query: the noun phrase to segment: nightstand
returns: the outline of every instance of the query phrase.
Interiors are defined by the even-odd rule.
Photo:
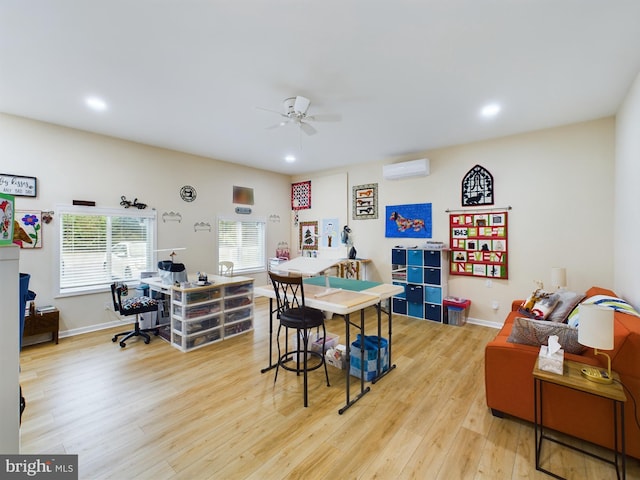
[[[52,341],[58,344],[59,336],[59,311],[56,309],[40,313],[36,312],[25,316],[23,338],[30,336],[48,333],[52,333]]]
[[[536,469],[559,479],[563,478],[545,469],[540,466],[540,454],[543,440],[548,440],[596,458],[616,467],[617,478],[626,479],[625,431],[624,418],[624,404],[626,397],[618,374],[612,371],[614,382],[610,384],[596,383],[585,378],[581,373],[582,368],[592,366],[564,359],[563,374],[561,375],[538,369],[538,359],[533,370],[534,384],[534,413],[535,435],[535,455]],[[614,429],[614,460],[597,455],[549,436],[545,435],[543,417],[543,387],[545,383],[550,383],[567,388],[598,396],[612,401],[613,414],[612,418]]]

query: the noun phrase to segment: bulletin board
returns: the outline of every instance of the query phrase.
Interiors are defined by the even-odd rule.
[[[450,274],[459,275],[508,279],[508,248],[507,211],[503,212],[479,213],[464,213],[450,214]]]

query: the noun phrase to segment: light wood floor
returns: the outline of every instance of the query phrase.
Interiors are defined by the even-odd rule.
[[[321,369],[310,374],[310,407],[302,407],[301,377],[282,370],[274,386],[274,372],[259,373],[268,361],[268,301],[258,298],[254,332],[184,354],[157,337],[149,345],[133,340],[123,349],[111,342],[112,334],[127,327],[61,339],[58,346],[50,343],[24,347],[21,358],[21,382],[27,403],[21,430],[21,453],[78,453],[80,479],[299,479],[549,479],[534,467],[533,425],[512,418],[494,419],[485,405],[483,375],[484,345],[496,335],[496,330],[468,324],[463,327],[446,326],[401,316],[394,316],[393,361],[398,367],[341,416],[337,412],[344,402],[344,372],[329,366],[331,387],[326,387]],[[543,464],[572,480],[616,478],[613,467],[550,443],[543,451]],[[344,323],[341,316],[328,321],[328,330],[344,337]],[[628,478],[640,478],[639,461],[628,459]],[[368,309],[368,321],[373,322],[374,309]]]

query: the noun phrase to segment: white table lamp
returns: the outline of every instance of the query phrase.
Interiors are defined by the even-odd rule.
[[[560,289],[566,287],[567,282],[566,281],[566,269],[558,267],[553,267],[551,271],[551,283],[553,288]]]
[[[582,375],[590,380],[601,383],[612,383],[611,366],[611,359],[609,355],[599,351],[597,349],[612,350],[614,346],[614,310],[612,309],[591,304],[582,304],[579,308],[578,342],[583,345],[594,348],[595,355],[603,355],[607,357],[608,363],[607,371],[593,367],[587,367],[582,370]]]

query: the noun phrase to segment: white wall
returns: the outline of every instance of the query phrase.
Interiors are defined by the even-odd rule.
[[[382,161],[293,178],[293,182],[312,179],[312,209],[300,211],[300,222],[334,217],[352,227],[359,257],[373,259],[367,270],[370,279],[390,281],[390,249],[400,241],[384,237],[385,205],[431,202],[433,207],[433,239],[448,242],[448,209],[460,209],[460,182],[467,171],[478,163],[492,172],[495,182],[495,206],[513,206],[509,214],[509,280],[494,280],[490,289],[481,278],[450,277],[448,293],[472,299],[471,317],[501,324],[513,298],[521,298],[533,290],[533,280],[542,280],[549,286],[552,266],[567,267],[569,288],[583,291],[593,285],[614,287],[613,243],[615,119],[606,119],[425,152],[418,152],[412,158],[425,156],[431,159],[431,173],[428,177],[391,181],[382,179]],[[279,215],[280,223],[268,223],[268,256],[272,256],[279,241],[288,240],[293,255],[297,254],[297,233],[290,207],[290,177],[1,114],[0,169],[3,173],[38,176],[38,198],[18,197],[18,209],[53,210],[58,203],[71,203],[72,199],[95,200],[99,206],[117,207],[121,195],[147,203],[159,212],[178,211],[184,216],[181,224],[159,223],[159,248],[188,247],[176,259],[185,263],[190,271],[214,271],[216,262],[214,232],[193,232],[193,223],[203,221],[214,223],[216,214],[234,212],[231,196],[233,184],[255,188],[255,213],[260,216]],[[78,330],[114,319],[103,308],[107,295],[54,299],[51,278],[54,255],[50,244],[56,220],[44,228],[44,249],[21,254],[21,270],[32,274],[32,289],[38,293],[38,303],[55,303],[61,310],[62,330]],[[378,220],[353,220],[351,216],[351,186],[368,183],[379,183]],[[198,190],[198,199],[190,205],[179,198],[178,189],[188,183]],[[496,313],[490,307],[494,299],[501,305]],[[632,189],[615,194],[631,196]],[[266,282],[266,274],[255,281]],[[337,252],[344,257],[346,249]]]
[[[639,192],[640,170],[640,73],[632,85],[618,113],[616,120],[616,169],[614,190],[615,194],[615,262],[615,291],[640,309],[640,249],[638,249],[638,240],[640,236],[640,209]]]
[[[595,121],[426,152],[418,152],[412,158],[426,157],[430,159],[431,171],[430,176],[392,181],[382,179],[382,162],[347,168],[349,189],[354,185],[379,183],[379,218],[375,220],[352,220],[349,200],[349,224],[353,229],[359,257],[373,259],[373,265],[368,270],[369,278],[390,282],[390,251],[395,244],[420,245],[421,241],[385,237],[385,206],[414,203],[432,203],[433,219],[433,239],[449,243],[447,209],[461,209],[461,180],[475,164],[480,164],[492,173],[495,183],[495,207],[513,206],[509,214],[509,280],[492,280],[491,288],[486,287],[485,279],[451,276],[449,280],[449,294],[472,299],[470,316],[489,322],[502,323],[513,299],[522,298],[534,289],[534,280],[541,280],[550,288],[551,267],[560,266],[567,268],[569,289],[584,291],[594,284],[613,288],[613,220],[614,118],[608,118]],[[295,178],[298,180],[311,179],[314,202],[306,218],[314,217],[316,207],[328,215],[327,205],[334,205],[330,192],[320,190],[314,176]],[[491,304],[494,299],[500,303],[499,311],[492,311]],[[343,206],[335,204],[336,212]]]
[[[290,203],[289,199],[290,177],[278,174],[98,135],[13,116],[0,114],[0,172],[37,177],[37,198],[16,197],[16,208],[23,210],[55,211],[58,204],[70,205],[74,199],[95,201],[98,207],[118,207],[122,195],[131,201],[135,198],[158,211],[158,249],[186,247],[186,251],[179,251],[175,261],[184,262],[190,274],[199,271],[217,273],[216,215],[233,214],[232,185],[254,188],[253,214],[267,219],[267,256],[274,256],[277,242],[289,240]],[[31,274],[30,289],[37,293],[36,303],[54,304],[61,310],[61,331],[82,331],[90,326],[115,321],[114,314],[104,310],[104,304],[111,298],[106,293],[56,299],[52,279],[55,254],[53,237],[57,230],[57,219],[55,213],[53,222],[43,226],[43,249],[21,251],[20,270]],[[178,194],[182,185],[192,185],[197,191],[197,199],[191,203],[184,202]],[[165,212],[179,212],[182,216],[182,222],[163,223],[161,213]],[[213,231],[194,231],[195,222],[209,222]],[[266,274],[255,275],[256,282],[267,283]],[[268,222],[269,215],[279,215],[281,222]],[[168,252],[158,254],[160,259],[168,259]]]

